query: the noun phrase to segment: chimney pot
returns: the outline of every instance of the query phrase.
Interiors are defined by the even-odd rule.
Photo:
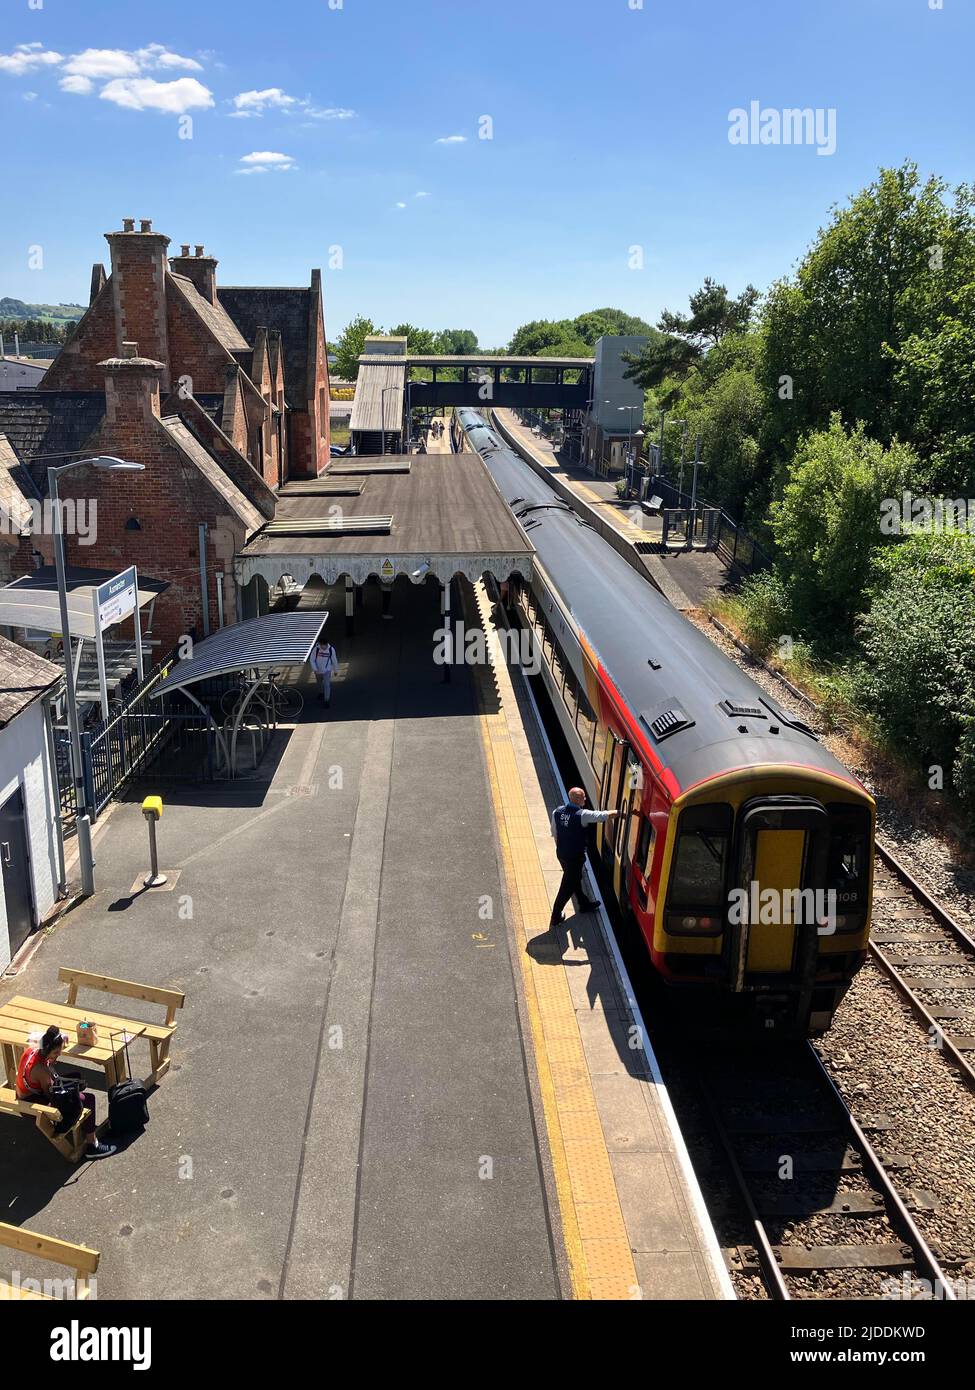
[[[204,249],[203,245],[195,245],[195,255],[198,257],[202,257],[204,253]]]
[[[140,227],[141,233],[151,233],[152,229],[152,223],[150,219],[141,219]]]
[[[190,253],[190,248],[189,244],[181,244],[181,255],[184,257],[188,257]]]
[[[129,341],[124,341],[122,345],[122,358],[133,359],[138,356],[138,346],[137,342]]]
[[[130,232],[134,231],[134,218],[124,218],[122,228],[123,232]]]

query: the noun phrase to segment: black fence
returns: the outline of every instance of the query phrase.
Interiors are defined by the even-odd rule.
[[[634,490],[641,500],[661,499],[662,509],[672,514],[671,532],[675,533],[683,527],[685,532],[723,556],[729,564],[749,575],[771,567],[772,559],[755,538],[735,521],[724,509],[699,492],[694,499],[693,518],[690,495],[682,491],[669,479],[655,475],[641,475],[638,470],[633,481]]]

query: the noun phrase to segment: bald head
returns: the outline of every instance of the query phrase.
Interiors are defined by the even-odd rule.
[[[586,792],[581,788],[575,787],[569,790],[568,795],[569,801],[574,805],[578,807],[584,806],[586,799]]]

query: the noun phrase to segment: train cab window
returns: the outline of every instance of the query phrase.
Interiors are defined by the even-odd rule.
[[[731,840],[732,808],[722,803],[687,808],[681,813],[667,896],[667,931],[672,934],[719,935],[723,928]]]
[[[830,823],[830,835],[827,865],[826,890],[836,892],[836,929],[838,933],[862,930],[868,905],[870,874],[870,815],[866,808],[834,802],[827,807]]]

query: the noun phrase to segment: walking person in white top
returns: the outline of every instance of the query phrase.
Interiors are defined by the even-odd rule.
[[[311,666],[316,675],[320,677],[322,688],[322,698],[326,708],[330,708],[332,675],[338,668],[338,658],[335,648],[323,635],[317,641],[310,658]]]

